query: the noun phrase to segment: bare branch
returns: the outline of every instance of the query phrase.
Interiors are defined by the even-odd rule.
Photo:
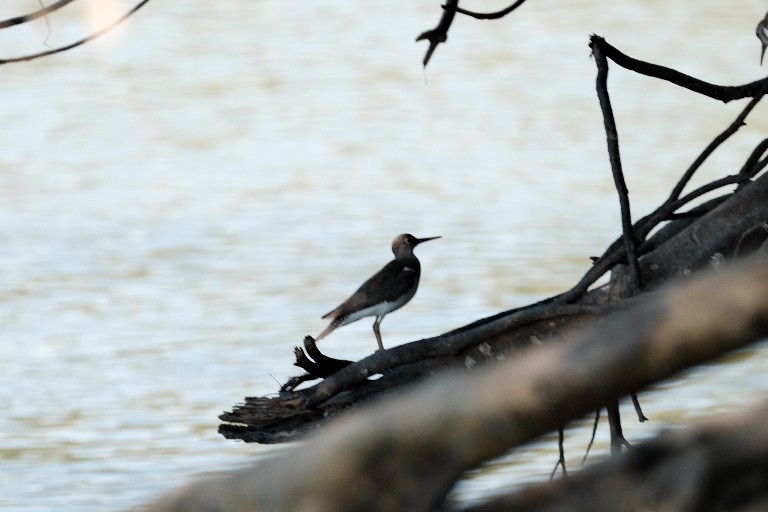
[[[84,38],[65,46],[25,56],[6,59],[0,59],[0,65],[4,64],[29,61],[39,58],[44,57],[69,50],[91,41],[99,37],[109,31],[124,21],[146,4],[150,0],[142,0],[125,14],[113,22],[103,28]]]
[[[448,0],[443,7],[443,13],[438,24],[434,29],[424,32],[417,37],[415,41],[428,40],[430,44],[423,60],[423,66],[426,67],[433,53],[439,44],[447,41],[447,33],[454,19],[458,5],[458,0]]]
[[[741,127],[745,124],[746,118],[763,97],[760,93],[751,100],[735,120],[708,145],[685,172],[670,194],[669,200],[672,201],[678,198],[692,177],[695,172],[703,163],[715,150]]]
[[[640,292],[642,285],[640,278],[640,273],[634,228],[632,223],[628,191],[622,169],[618,138],[618,133],[607,87],[608,67],[608,62],[599,45],[593,45],[593,54],[598,70],[596,82],[597,93],[603,116],[609,156],[613,179],[618,193],[620,206],[622,229],[622,238],[629,267],[630,282],[629,294],[634,295]],[[609,409],[609,419],[611,416],[611,409]]]
[[[60,0],[55,2],[49,6],[45,6],[38,10],[29,14],[16,17],[1,21],[0,22],[0,29],[2,29],[21,24],[31,21],[55,11],[65,6],[75,0]]]
[[[590,48],[600,47],[601,54],[623,67],[640,74],[661,79],[698,93],[726,103],[738,99],[763,95],[768,91],[768,77],[740,86],[723,86],[712,84],[685,74],[670,68],[642,61],[628,56],[609,44],[601,36],[593,35],[590,40]]]
[[[526,0],[518,0],[508,7],[499,11],[491,13],[480,13],[469,11],[465,9],[461,8],[457,8],[456,12],[475,18],[475,19],[488,20],[498,19],[505,16],[513,11],[523,4]]]

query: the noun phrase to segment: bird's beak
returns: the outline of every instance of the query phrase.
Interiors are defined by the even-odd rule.
[[[441,238],[441,236],[436,236],[434,237],[430,237],[418,239],[417,238],[415,242],[413,245],[415,246],[424,242],[436,239]]]

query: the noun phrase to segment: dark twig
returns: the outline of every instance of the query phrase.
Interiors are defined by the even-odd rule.
[[[620,455],[623,447],[631,448],[631,444],[624,438],[620,418],[619,405],[618,401],[613,401],[606,406],[607,411],[611,436],[611,455],[615,456]]]
[[[593,45],[593,54],[598,69],[597,78],[597,93],[602,112],[606,134],[610,164],[615,184],[619,197],[622,227],[622,237],[629,268],[631,295],[639,293],[641,287],[640,276],[640,270],[636,248],[634,228],[631,219],[631,214],[629,200],[629,194],[624,178],[621,164],[618,135],[607,86],[608,62],[599,45]]]
[[[0,59],[0,64],[4,64],[28,61],[66,51],[93,40],[109,31],[124,21],[146,4],[150,0],[142,0],[125,14],[108,25],[86,37],[68,45],[50,50],[20,57],[5,59]]]
[[[281,392],[293,391],[300,384],[309,380],[323,378],[327,378],[346,366],[353,363],[352,361],[336,359],[327,356],[320,351],[316,344],[316,340],[310,336],[306,336],[303,341],[304,349],[298,347],[294,347],[295,362],[294,365],[304,369],[307,373],[297,377],[291,377],[280,389]]]
[[[561,467],[563,476],[567,476],[567,472],[564,451],[564,430],[562,427],[558,429],[558,436],[559,458],[557,462],[550,475],[550,480],[553,479],[558,467]]]
[[[742,126],[745,124],[745,119],[758,103],[762,99],[763,95],[759,94],[752,99],[732,123],[709,144],[695,160],[683,175],[670,194],[668,201],[677,199],[694,174],[708,157],[724,142]]]
[[[635,235],[639,239],[643,239],[660,223],[674,218],[673,213],[703,195],[729,185],[738,185],[748,182],[751,177],[768,165],[768,159],[760,165],[755,165],[750,173],[742,175],[727,176],[704,185],[692,191],[681,198],[674,201],[664,203],[653,212],[640,219],[634,226]],[[594,263],[574,287],[563,293],[542,302],[572,303],[582,297],[592,285],[613,268],[617,264],[627,260],[623,239],[619,238],[612,243]]]
[[[486,20],[490,20],[502,18],[516,9],[526,1],[524,0],[518,0],[508,7],[500,11],[489,13],[479,13],[470,11],[457,7],[456,12],[472,17],[476,19]]]
[[[768,162],[768,158],[761,158],[768,149],[768,139],[764,139],[757,145],[745,162],[738,174],[739,176],[745,178],[739,185],[737,189],[748,183],[750,179],[764,168]]]
[[[448,0],[443,7],[443,14],[437,26],[433,29],[424,32],[417,37],[415,41],[428,40],[430,44],[423,60],[423,66],[426,67],[433,53],[439,44],[447,41],[447,33],[452,23],[458,8],[458,0]]]
[[[636,393],[631,393],[631,397],[636,413],[638,416],[638,421],[643,422],[648,421],[648,418],[644,415]]]
[[[29,14],[15,17],[0,21],[0,29],[2,29],[21,24],[37,19],[65,6],[75,0],[60,0],[49,5],[51,6],[43,7],[36,11]]]
[[[741,86],[723,86],[712,84],[685,74],[670,68],[638,60],[628,56],[609,44],[601,36],[593,35],[590,40],[590,46],[593,50],[593,55],[596,47],[600,49],[600,53],[620,66],[640,74],[664,80],[698,93],[726,103],[735,100],[765,94],[768,90],[768,78],[761,79]]]
[[[593,445],[595,439],[600,416],[600,409],[595,410],[595,417],[592,430],[591,437],[582,460],[581,463],[584,464]]]

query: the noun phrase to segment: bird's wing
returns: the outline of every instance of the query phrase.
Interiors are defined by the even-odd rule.
[[[420,273],[418,268],[408,267],[400,261],[394,260],[386,265],[378,272],[361,285],[359,289],[340,305],[322,318],[342,318],[352,312],[367,308],[383,302],[393,302],[404,295],[418,283]]]

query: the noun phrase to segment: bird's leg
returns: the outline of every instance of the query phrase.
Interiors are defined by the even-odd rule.
[[[375,321],[373,325],[373,331],[374,331],[379,348],[380,351],[383,351],[384,349],[380,333],[379,328],[380,323],[384,317],[384,315],[380,315],[382,316],[377,316]]]

